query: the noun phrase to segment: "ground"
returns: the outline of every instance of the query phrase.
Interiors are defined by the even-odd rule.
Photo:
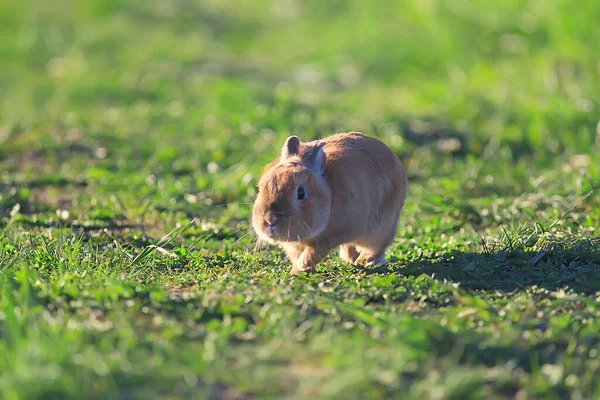
[[[600,129],[598,123],[600,96],[600,2],[563,0],[473,2],[435,1],[158,0],[27,1],[5,0],[0,4],[0,374],[0,396],[4,399],[45,398],[387,398],[466,399],[470,398],[589,399],[600,397],[600,260],[599,241]],[[348,267],[333,252],[312,276],[291,277],[288,262],[276,247],[257,245],[249,220],[259,174],[291,133],[308,140],[351,129],[384,139],[404,163],[410,178],[410,194],[386,268]]]

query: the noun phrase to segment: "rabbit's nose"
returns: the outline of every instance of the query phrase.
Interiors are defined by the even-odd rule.
[[[271,227],[275,226],[280,220],[282,215],[281,213],[275,212],[270,212],[265,215],[264,219],[267,225]]]

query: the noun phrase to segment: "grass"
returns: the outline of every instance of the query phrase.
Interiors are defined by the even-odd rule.
[[[0,378],[0,397],[7,399],[40,398],[390,398],[465,399],[470,398],[591,399],[600,397],[600,309],[599,154],[600,54],[600,4],[572,0],[483,2],[449,1],[360,2],[356,1],[132,1],[116,0],[7,2],[0,4]],[[277,248],[255,246],[249,220],[258,175],[290,133],[307,140],[350,129],[381,137],[399,156],[410,174],[410,195],[388,266],[368,269],[346,266],[333,254],[309,277],[290,277],[288,262]]]

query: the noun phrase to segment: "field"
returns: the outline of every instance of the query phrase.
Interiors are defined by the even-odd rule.
[[[0,10],[0,399],[158,398],[210,398],[595,399],[600,398],[600,197],[600,56],[600,2],[569,0],[445,1],[143,0],[2,0]],[[333,252],[312,276],[291,276],[289,263],[275,246],[258,246],[249,221],[259,175],[291,133],[309,140],[344,131],[359,131],[381,138],[396,152],[410,175],[410,195],[386,267],[367,268],[345,265]]]

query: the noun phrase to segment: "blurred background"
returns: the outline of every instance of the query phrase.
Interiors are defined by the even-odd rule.
[[[189,202],[251,201],[258,173],[290,133],[309,140],[339,131],[357,130],[383,138],[406,163],[413,181],[457,174],[472,180],[470,188],[451,184],[448,189],[472,190],[485,182],[493,193],[524,188],[518,184],[546,170],[585,168],[592,180],[598,178],[598,169],[590,157],[600,149],[598,101],[600,97],[600,2],[565,0],[516,0],[475,2],[463,0],[346,1],[248,0],[75,0],[31,1],[3,0],[0,4],[0,160],[4,185],[52,183],[82,185],[100,182],[105,191],[139,188],[138,196],[154,197],[165,209],[188,198]],[[5,208],[20,202],[26,208],[28,194],[11,191],[0,200]],[[506,179],[503,187],[492,187],[503,175]]]

